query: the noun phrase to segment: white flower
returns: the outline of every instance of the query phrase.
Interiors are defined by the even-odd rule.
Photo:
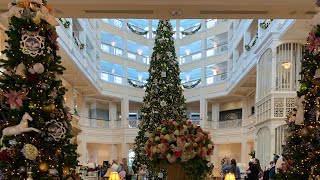
[[[162,107],[167,105],[166,100],[165,102],[164,100],[160,102],[160,104]]]

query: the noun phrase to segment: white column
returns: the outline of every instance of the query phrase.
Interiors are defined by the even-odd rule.
[[[79,116],[84,118],[85,116],[85,97],[81,95],[77,95],[77,101],[76,108],[78,112]]]
[[[88,118],[95,119],[97,118],[97,114],[96,109],[97,105],[95,101],[91,103],[90,106],[90,117]]]
[[[128,85],[127,79],[128,77],[127,65],[127,61],[124,62],[123,71],[123,83],[124,85]]]
[[[109,102],[109,119],[111,124],[111,128],[115,128],[115,122],[117,119],[117,107],[115,102]]]
[[[128,40],[127,35],[129,33],[124,33],[124,35],[122,39],[123,41],[123,57],[127,58],[128,56],[128,42],[127,38]],[[124,25],[124,29],[127,30],[127,23],[128,23],[126,19],[123,20]]]
[[[206,84],[206,66],[201,66],[201,86],[205,86]]]
[[[205,58],[206,56],[207,42],[207,38],[205,33],[202,33],[201,36],[201,58]],[[206,27],[206,21],[205,19],[201,22],[202,29],[203,31]]]
[[[242,125],[246,124],[246,123],[248,120],[248,113],[249,115],[248,111],[248,107],[249,109],[248,104],[248,99],[249,98],[246,97],[242,98]]]
[[[80,135],[78,138],[81,139],[79,145],[78,143],[77,151],[79,154],[80,155],[78,159],[79,163],[83,165],[83,164],[87,162],[87,149],[86,142],[83,136]]]
[[[122,149],[121,148],[122,152],[121,150],[122,154],[122,157],[120,158],[127,158],[128,160],[128,150],[129,152],[128,147],[128,145],[125,141],[121,143]]]
[[[70,85],[66,85],[67,90],[68,89],[65,94],[65,98],[66,102],[65,101],[67,108],[68,106],[71,110],[72,113],[74,110],[74,90],[72,86]]]
[[[215,130],[216,129],[218,128],[219,119],[220,105],[221,104],[215,103],[213,103],[212,106],[212,123],[215,125],[213,126]]]
[[[117,144],[111,144],[110,149],[111,147],[110,154],[110,158],[111,156],[110,163],[111,163],[113,162],[111,161],[115,159],[118,160],[118,153]]]
[[[247,150],[247,143],[244,139],[242,142],[241,140],[241,160],[240,158],[241,163],[247,163],[247,159],[248,155]]]
[[[148,35],[149,33],[149,39],[152,39],[153,34],[152,25],[152,20],[148,20],[148,24],[149,30]],[[151,45],[150,47],[152,47]]]
[[[201,127],[205,127],[205,126],[207,123],[207,100],[205,98],[201,98],[200,101],[200,119],[201,119],[200,123]]]
[[[125,97],[121,100],[121,121],[122,121],[121,123],[122,127],[127,128],[128,128],[129,111],[129,100],[127,96]]]
[[[272,61],[271,76],[271,92],[277,91],[276,90],[276,77],[277,79],[276,74],[277,69],[276,65],[277,67],[276,62],[276,48],[272,48]]]
[[[270,147],[270,152],[276,153],[274,152],[276,152],[275,143],[275,137],[276,139],[275,134],[275,128],[270,128],[270,144],[271,142]],[[273,157],[272,155],[269,160],[271,161],[271,157]],[[271,155],[272,153],[269,154]]]
[[[214,145],[213,158],[213,163],[216,169],[217,168],[222,168],[220,167],[221,165],[219,161],[219,145],[217,144]]]

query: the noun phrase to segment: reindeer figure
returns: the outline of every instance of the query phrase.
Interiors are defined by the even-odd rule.
[[[41,131],[35,128],[29,127],[28,126],[28,120],[32,121],[34,119],[26,112],[23,116],[19,124],[14,126],[7,127],[2,130],[2,136],[0,141],[1,145],[3,141],[3,137],[6,136],[19,135],[23,133],[32,131],[39,132]]]

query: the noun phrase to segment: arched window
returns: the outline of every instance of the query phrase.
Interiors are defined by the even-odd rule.
[[[270,137],[270,131],[268,127],[264,127],[260,129],[257,134],[257,149],[256,156],[260,161],[261,168],[264,169],[265,166],[269,165],[270,159],[271,142]]]
[[[271,72],[272,68],[272,53],[271,49],[268,49],[260,58],[259,62],[258,63],[258,83],[257,87],[258,87],[257,91],[258,99],[259,100],[267,96],[271,91],[271,80],[272,80],[270,72]]]
[[[300,64],[301,58],[302,60],[303,47],[301,44],[295,43],[285,43],[277,47],[276,52],[276,90],[279,91],[296,91],[297,89],[298,81],[300,78],[299,74],[301,66]]]

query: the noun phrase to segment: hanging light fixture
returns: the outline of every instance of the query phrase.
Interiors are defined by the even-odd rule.
[[[289,62],[284,62],[283,61],[282,66],[284,69],[289,69],[291,67],[291,63]]]
[[[137,51],[138,55],[140,55],[141,56],[143,52],[142,49],[138,49]]]
[[[116,42],[114,41],[113,42],[112,40],[111,45],[113,48],[116,44]]]
[[[115,69],[112,69],[111,72],[113,75],[115,73]]]
[[[140,74],[138,74],[138,80],[141,81],[142,81],[142,75]]]
[[[188,48],[185,52],[185,53],[187,56],[190,55],[190,50]]]
[[[186,82],[190,81],[190,75],[186,75]]]

